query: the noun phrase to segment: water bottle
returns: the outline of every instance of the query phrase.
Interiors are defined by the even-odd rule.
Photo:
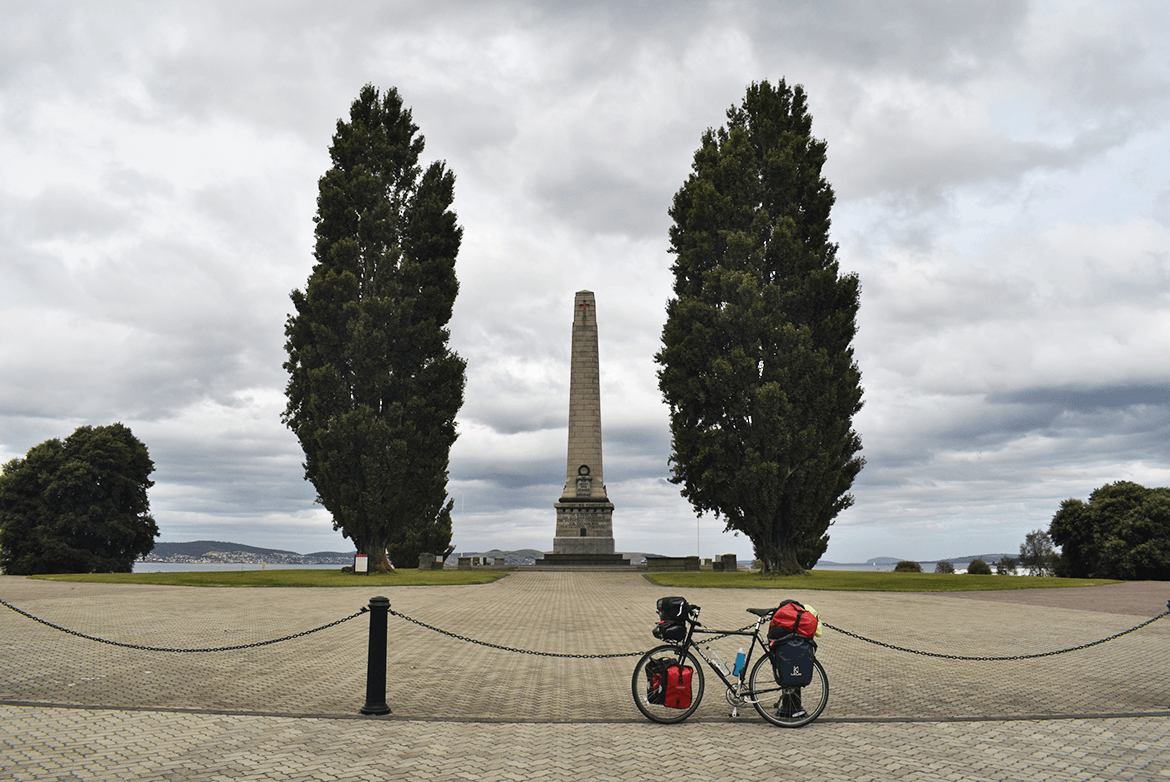
[[[735,661],[733,674],[738,677],[742,672],[746,658],[746,653],[744,647],[739,647]]]
[[[708,648],[707,651],[710,660],[720,673],[727,676],[728,672],[727,666],[717,652],[713,651]]]

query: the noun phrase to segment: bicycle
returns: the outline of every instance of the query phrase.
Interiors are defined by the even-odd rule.
[[[813,649],[811,678],[801,686],[784,685],[774,667],[768,639],[761,637],[760,630],[777,609],[747,608],[748,612],[758,617],[755,622],[739,630],[714,630],[703,627],[698,620],[700,607],[683,602],[682,615],[675,618],[675,625],[655,634],[670,642],[654,648],[644,654],[635,667],[632,679],[632,694],[638,709],[650,720],[666,724],[682,722],[694,713],[702,701],[705,689],[704,675],[694,652],[711,668],[726,687],[725,698],[732,708],[730,717],[738,717],[738,708],[751,703],[763,719],[779,727],[796,728],[809,724],[818,718],[827,704],[829,691],[827,676],[820,662],[815,659],[815,643],[805,638]],[[737,660],[735,673],[729,673],[719,656],[699,643],[696,635],[752,637],[742,664]],[[664,666],[678,666],[679,676],[685,667],[690,669],[690,702],[666,703],[662,696]],[[758,646],[763,653],[752,667],[752,657]],[[794,638],[794,633],[771,641],[782,643]],[[665,598],[659,602],[661,616],[663,600],[683,600],[679,598]],[[671,624],[663,621],[658,627]]]

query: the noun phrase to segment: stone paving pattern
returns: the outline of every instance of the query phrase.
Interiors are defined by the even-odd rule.
[[[1170,617],[1094,649],[1020,662],[961,662],[922,657],[867,644],[827,629],[818,654],[830,678],[830,703],[821,719],[796,733],[768,726],[750,709],[733,722],[709,671],[704,705],[682,726],[659,726],[645,721],[630,701],[629,678],[635,658],[569,659],[506,652],[458,641],[390,616],[387,699],[394,714],[373,719],[356,716],[365,694],[366,616],[292,641],[240,651],[201,654],[131,651],[64,634],[0,607],[0,779],[565,779],[726,778],[738,771],[806,775],[827,779],[1170,779]],[[54,583],[0,576],[0,597],[29,613],[80,632],[132,644],[198,647],[251,643],[309,629],[350,615],[377,593],[389,596],[393,609],[447,630],[505,646],[560,653],[597,654],[636,652],[651,647],[655,599],[671,592],[633,573],[531,572],[481,586],[329,589],[214,589]],[[739,628],[750,619],[744,607],[774,605],[785,596],[810,602],[835,626],[892,644],[946,654],[1004,655],[1063,649],[1119,632],[1165,610],[1170,584],[1146,583],[1084,589],[1008,593],[898,594],[755,590],[689,590],[681,593],[703,607],[702,619],[710,627]],[[726,639],[712,645],[728,660],[738,641]]]

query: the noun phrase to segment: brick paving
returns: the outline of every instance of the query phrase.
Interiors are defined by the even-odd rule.
[[[710,673],[706,697],[697,714],[681,726],[646,723],[630,701],[629,678],[635,658],[575,659],[518,654],[458,641],[391,616],[387,698],[393,715],[359,719],[364,693],[367,620],[364,616],[312,635],[269,646],[219,653],[148,652],[109,646],[62,633],[0,607],[0,779],[580,779],[643,779],[677,775],[706,780],[738,771],[783,770],[827,779],[1096,778],[1170,780],[1170,617],[1094,649],[1018,662],[959,662],[897,652],[826,630],[819,655],[830,676],[831,700],[821,720],[795,733],[768,726],[751,710],[733,722]],[[0,597],[28,612],[76,631],[126,643],[185,648],[254,643],[326,624],[355,612],[375,593],[389,596],[393,609],[455,633],[506,646],[557,653],[608,654],[642,651],[653,644],[654,600],[670,592],[632,573],[516,573],[488,586],[364,589],[210,589],[55,583],[0,576]],[[830,624],[887,643],[939,653],[973,656],[1035,653],[1083,644],[1126,629],[1165,608],[1141,612],[1167,584],[1124,585],[1096,590],[1064,590],[1058,605],[948,595],[786,592],[815,605]],[[748,623],[747,606],[773,606],[782,596],[773,590],[685,590],[709,627],[736,628]],[[713,645],[729,660],[739,643],[725,639]]]

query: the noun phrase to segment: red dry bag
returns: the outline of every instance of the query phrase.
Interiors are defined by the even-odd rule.
[[[790,633],[796,633],[807,638],[814,638],[819,622],[817,616],[806,610],[801,603],[791,600],[784,600],[774,613],[770,625],[768,637],[774,639]]]

